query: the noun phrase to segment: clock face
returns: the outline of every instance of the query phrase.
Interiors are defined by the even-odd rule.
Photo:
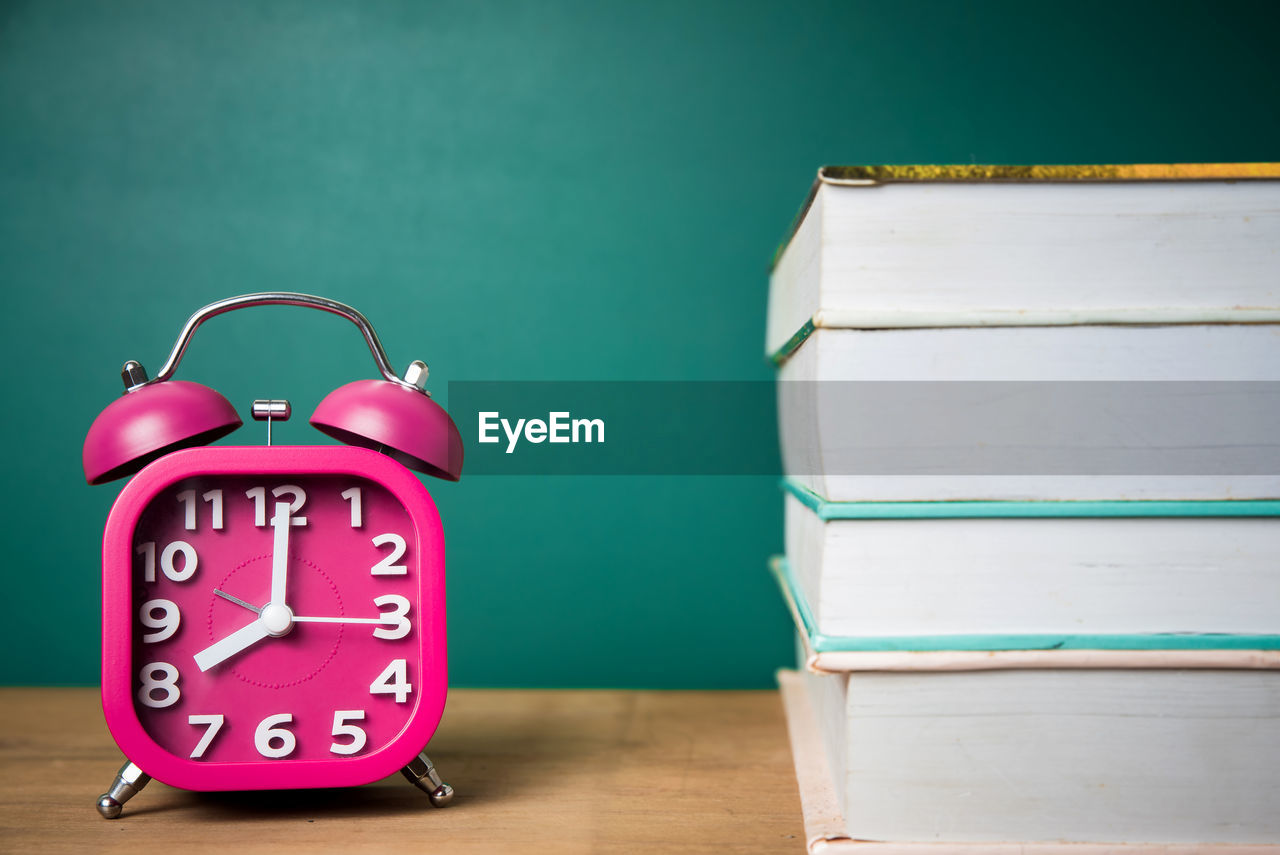
[[[422,536],[414,505],[382,479],[355,471],[337,472],[281,467],[244,471],[252,462],[218,471],[205,459],[197,472],[172,480],[173,465],[135,503],[128,539],[128,710],[145,738],[197,780],[171,783],[202,789],[249,785],[230,773],[249,765],[299,769],[296,778],[278,770],[269,786],[329,786],[344,779],[311,777],[316,769],[350,765],[395,747],[396,768],[424,747],[425,742],[400,744],[426,709],[443,702],[443,656],[439,543]],[[316,448],[310,451],[361,459],[373,453],[357,449]],[[237,449],[211,448],[179,453],[203,458]],[[254,456],[273,449],[238,449]],[[375,454],[378,465],[400,466]],[[202,776],[198,766],[225,774]]]

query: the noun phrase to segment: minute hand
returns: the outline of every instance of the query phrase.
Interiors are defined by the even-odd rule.
[[[274,531],[270,604],[286,605],[287,569],[287,562],[290,530],[289,503],[281,502],[276,504],[275,514],[271,521]]]

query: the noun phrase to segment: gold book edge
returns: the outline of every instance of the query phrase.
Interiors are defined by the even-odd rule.
[[[869,184],[911,182],[1117,182],[1140,181],[1222,181],[1280,179],[1280,163],[1182,163],[1174,164],[986,165],[980,164],[825,166],[819,169],[818,182],[836,184]]]
[[[773,270],[801,224],[822,184],[841,186],[870,186],[893,183],[1081,183],[1187,181],[1228,181],[1280,179],[1280,161],[1251,163],[1114,164],[1006,165],[994,164],[945,164],[821,166],[807,196],[773,255],[769,269]]]

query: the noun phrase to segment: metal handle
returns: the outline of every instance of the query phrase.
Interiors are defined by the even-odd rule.
[[[318,296],[291,292],[261,292],[232,297],[212,303],[196,311],[186,322],[166,362],[150,383],[166,381],[174,374],[196,329],[209,318],[234,310],[253,306],[272,305],[288,305],[314,308],[342,316],[353,322],[360,330],[368,345],[380,372],[386,379],[404,385],[408,385],[393,370],[377,335],[370,323],[359,311],[346,304]]]

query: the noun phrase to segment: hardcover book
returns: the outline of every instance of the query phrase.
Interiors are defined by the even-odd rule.
[[[1280,322],[1280,279],[1274,257],[1280,230],[1280,163],[1056,166],[874,166],[823,168],[777,257],[771,278],[766,351],[780,360],[812,329],[1121,323]]]

